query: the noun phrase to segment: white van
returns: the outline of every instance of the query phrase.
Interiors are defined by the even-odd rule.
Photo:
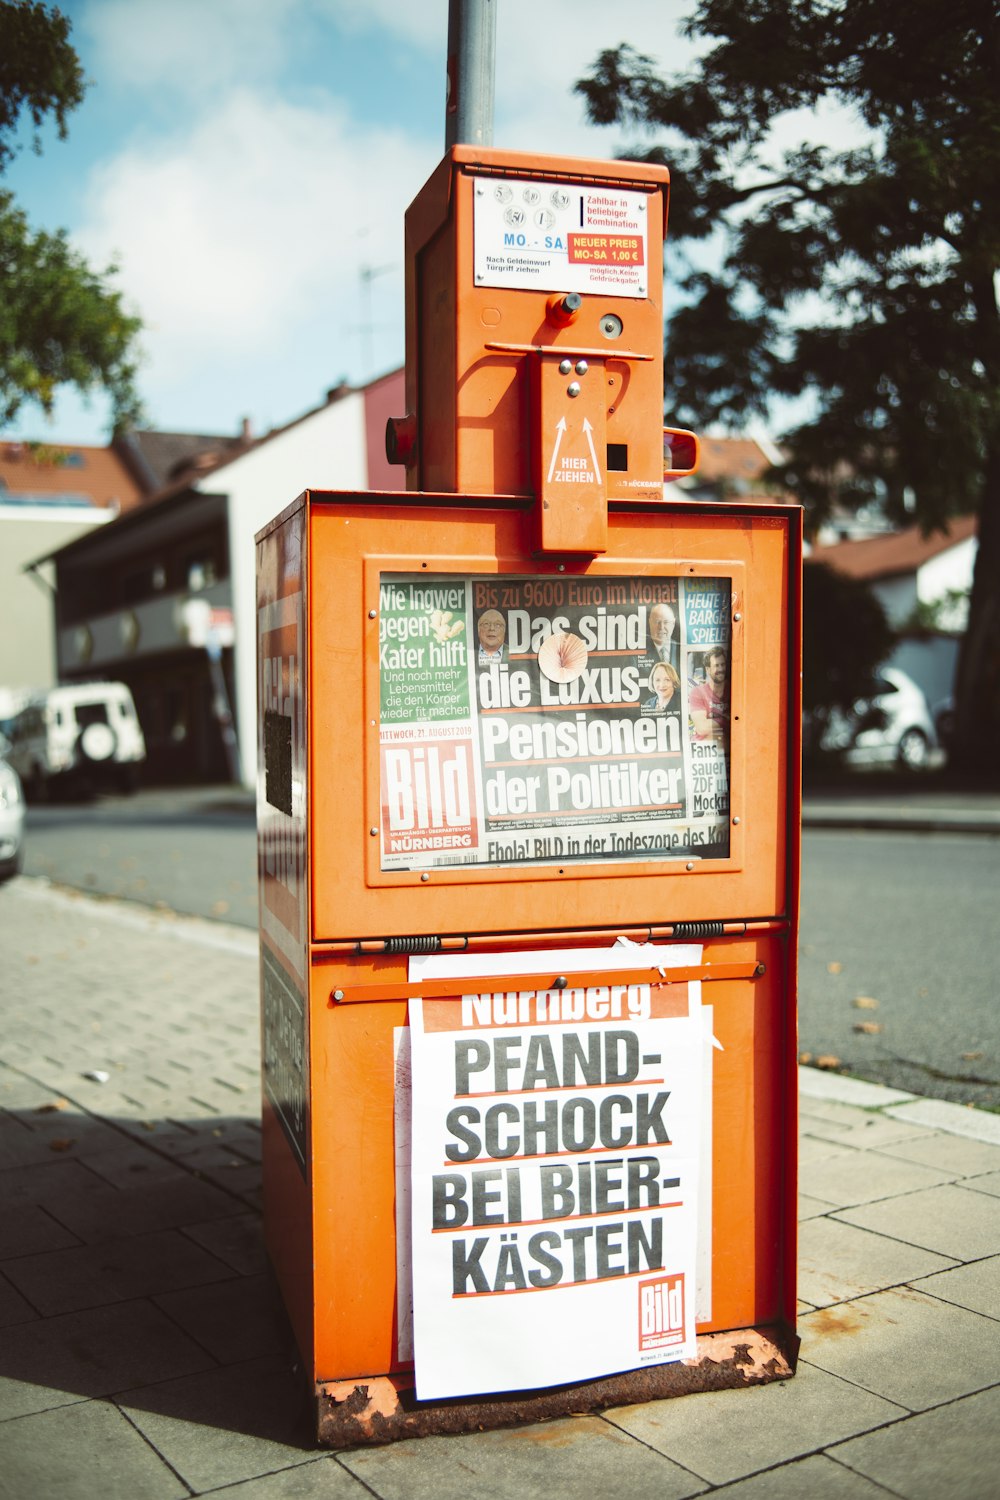
[[[102,787],[130,791],[134,786],[138,766],[146,757],[145,745],[130,689],[120,682],[93,682],[60,686],[34,696],[10,721],[8,761],[20,776],[30,797],[43,799],[55,777],[64,783],[77,782],[88,788]]]

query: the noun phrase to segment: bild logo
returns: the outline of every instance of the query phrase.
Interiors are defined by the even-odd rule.
[[[639,1352],[666,1348],[681,1344],[684,1339],[685,1307],[684,1275],[676,1273],[639,1283]]]

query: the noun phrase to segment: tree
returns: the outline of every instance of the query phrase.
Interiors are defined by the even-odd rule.
[[[97,272],[70,245],[64,232],[33,231],[10,192],[0,190],[0,403],[0,424],[8,424],[25,403],[33,402],[51,413],[58,387],[69,383],[85,394],[99,388],[110,394],[115,428],[133,423],[140,414],[136,385],[135,342],[141,323],[125,310],[121,294],[110,285],[116,266]],[[66,117],[83,99],[85,86],[79,60],[69,41],[70,23],[58,10],[34,0],[0,0],[0,174],[17,151],[16,132],[26,111],[35,126],[34,150],[40,150],[38,130],[48,116],[54,117],[61,138],[66,135]]]
[[[864,582],[837,573],[823,563],[806,560],[803,572],[803,654],[802,671],[803,707],[809,732],[804,737],[806,751],[816,749],[833,710],[849,713],[856,700],[869,695],[876,670],[891,650],[894,637],[880,602]]]
[[[665,136],[628,153],[672,168],[671,241],[689,252],[666,344],[668,411],[678,422],[741,424],[771,409],[775,397],[812,396],[811,414],[783,439],[791,458],[782,475],[807,505],[813,525],[835,501],[855,507],[877,500],[892,520],[917,519],[930,531],[957,514],[978,514],[979,550],[956,684],[957,743],[967,765],[1000,766],[1000,320],[994,279],[1000,262],[1000,20],[994,0],[700,0],[685,31],[713,43],[686,76],[661,80],[650,61],[623,45],[599,55],[589,76],[577,83],[592,120]],[[781,139],[802,131],[802,111],[844,106],[865,136],[850,148]]]

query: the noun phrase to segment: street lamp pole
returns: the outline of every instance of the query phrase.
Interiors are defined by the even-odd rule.
[[[497,0],[450,0],[448,39],[448,94],[446,108],[446,150],[457,144],[470,144],[488,147],[493,145],[496,14]]]

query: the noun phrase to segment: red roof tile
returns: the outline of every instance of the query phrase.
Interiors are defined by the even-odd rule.
[[[16,441],[0,441],[0,494],[5,490],[13,495],[38,496],[41,501],[58,499],[62,496],[87,496],[98,508],[115,508],[124,512],[136,506],[142,498],[142,492],[123,461],[111,448]]]
[[[811,559],[826,563],[836,571],[851,577],[869,580],[916,572],[921,565],[976,534],[976,518],[969,516],[953,519],[945,531],[925,536],[919,527],[913,526],[898,532],[812,548]]]

